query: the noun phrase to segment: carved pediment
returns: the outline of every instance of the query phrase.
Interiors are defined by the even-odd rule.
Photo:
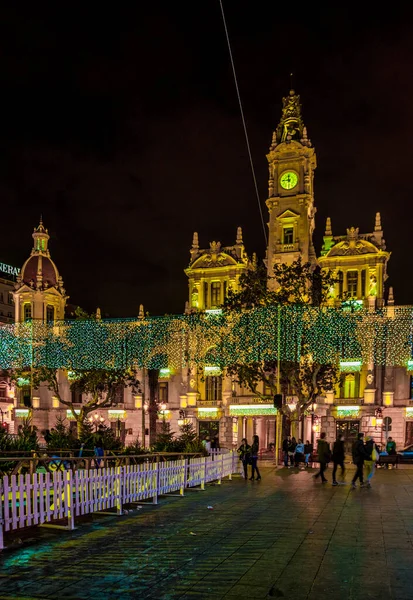
[[[293,219],[297,219],[301,216],[299,214],[289,209],[287,209],[277,217],[277,220]]]
[[[198,258],[195,261],[191,266],[192,269],[199,268],[210,268],[236,265],[237,261],[232,257],[228,254],[224,252],[215,252],[211,246],[211,251],[203,254]]]

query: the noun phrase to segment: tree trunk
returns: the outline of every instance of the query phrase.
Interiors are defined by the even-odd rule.
[[[158,408],[157,401],[158,385],[159,373],[159,369],[148,369],[149,389],[149,405],[148,409],[149,415],[149,446],[151,446],[155,443],[157,434],[156,433],[156,428]]]

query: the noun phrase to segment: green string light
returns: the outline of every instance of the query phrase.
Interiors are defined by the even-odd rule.
[[[311,353],[313,360],[323,364],[358,361],[365,365],[369,364],[407,367],[413,356],[413,307],[395,307],[390,317],[384,308],[374,312],[361,308],[354,312],[329,307],[317,308],[306,305],[283,305],[279,307],[262,307],[243,312],[167,316],[142,319],[65,321],[46,324],[36,321],[0,327],[0,365],[1,369],[46,366],[52,368],[80,369],[140,367],[163,369],[195,365],[212,365],[220,368],[237,363],[247,364],[277,359],[277,332],[280,325],[280,360],[298,362],[302,353]]]

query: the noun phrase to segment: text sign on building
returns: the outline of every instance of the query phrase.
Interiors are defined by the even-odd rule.
[[[11,275],[16,276],[20,273],[20,268],[14,267],[10,265],[0,262],[0,272]]]

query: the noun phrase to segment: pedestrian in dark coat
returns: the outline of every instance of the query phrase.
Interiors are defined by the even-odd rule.
[[[245,480],[247,480],[248,476],[247,464],[248,465],[249,464],[251,447],[248,443],[246,438],[243,438],[242,441],[241,445],[238,449],[238,453],[243,466],[244,476]]]
[[[352,480],[352,486],[355,490],[357,478],[360,480],[360,486],[363,487],[364,485],[363,471],[364,465],[364,460],[369,458],[365,451],[364,442],[364,433],[359,433],[357,439],[354,443],[352,448],[352,452],[353,462],[356,466],[356,472]]]
[[[325,439],[326,435],[325,432],[321,432],[320,437],[317,443],[317,452],[318,460],[320,465],[320,469],[318,473],[313,476],[316,479],[321,476],[322,483],[326,483],[327,481],[324,474],[325,470],[330,459],[330,450],[329,445]]]
[[[251,455],[252,475],[250,479],[250,480],[254,480],[254,474],[256,470],[257,476],[256,480],[261,480],[261,476],[257,465],[259,450],[259,439],[258,435],[254,435],[253,437],[253,441],[251,447],[250,453]]]
[[[338,485],[336,478],[337,467],[340,466],[341,468],[341,474],[343,479],[345,473],[344,460],[345,455],[344,444],[344,437],[341,433],[335,442],[334,442],[332,455],[333,465],[334,465],[333,470],[332,478],[333,480],[332,485],[334,486]]]
[[[288,456],[289,458],[288,452],[291,441],[291,437],[289,435],[283,440],[282,445],[282,446],[284,465],[286,467],[288,467]]]

